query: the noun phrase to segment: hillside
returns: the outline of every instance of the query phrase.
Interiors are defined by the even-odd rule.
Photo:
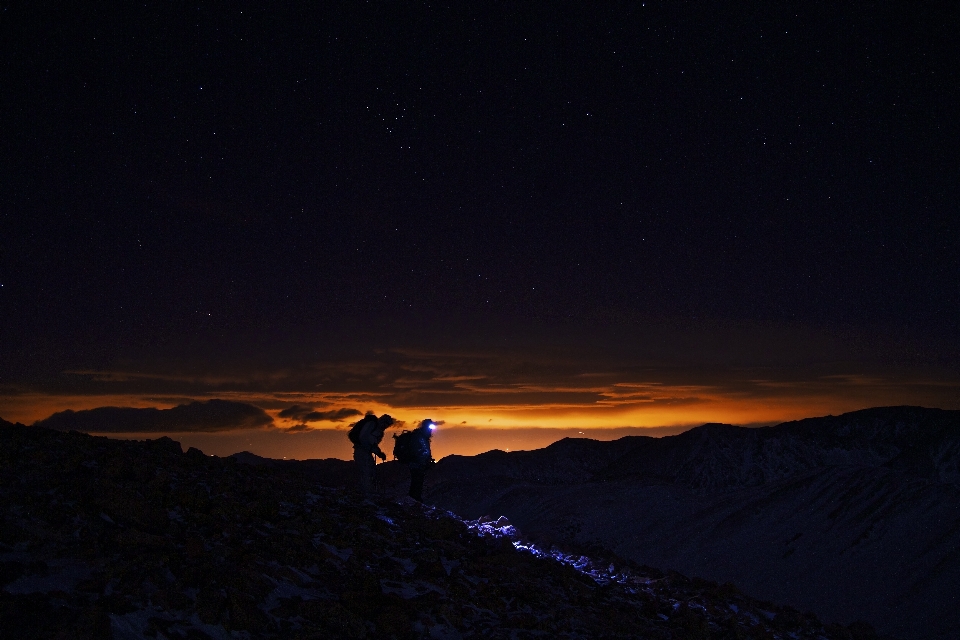
[[[894,406],[798,421],[758,430],[711,424],[665,438],[632,437],[610,442],[566,440],[537,451],[507,453],[496,451],[469,458],[450,456],[436,465],[426,493],[432,502],[472,518],[487,514],[504,514],[536,541],[608,548],[632,560],[722,582],[732,582],[750,594],[810,610],[828,621],[866,620],[885,633],[906,638],[956,638],[960,629],[960,412]]]
[[[876,637],[866,625],[825,627],[812,616],[747,598],[732,587],[660,572],[610,555],[588,557],[542,550],[522,540],[509,522],[464,521],[450,513],[403,500],[365,501],[342,488],[320,486],[309,470],[349,467],[349,463],[283,464],[246,457],[247,463],[210,457],[165,438],[142,442],[113,440],[0,422],[0,627],[5,637],[30,638],[524,638],[817,638],[845,640]]]

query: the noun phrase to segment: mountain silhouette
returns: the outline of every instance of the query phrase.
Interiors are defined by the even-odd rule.
[[[501,513],[535,541],[609,549],[636,562],[736,585],[750,594],[809,610],[826,620],[848,623],[862,618],[884,633],[903,638],[957,638],[960,626],[960,411],[888,406],[762,428],[746,428],[710,423],[675,436],[656,438],[632,436],[609,442],[567,438],[541,450],[516,452],[494,451],[471,457],[448,456],[438,463],[428,481],[427,500],[470,518]]]
[[[878,638],[869,624],[831,625],[789,607],[751,599],[735,588],[645,567],[606,552],[588,555],[539,546],[521,536],[506,517],[464,519],[450,512],[404,499],[379,498],[371,501],[339,485],[356,474],[352,463],[336,460],[294,462],[269,460],[249,453],[221,459],[163,437],[145,441],[126,441],[0,422],[0,636],[22,639],[70,638],[127,640],[188,638],[201,640],[369,638],[386,640],[421,638],[648,638],[656,640],[722,638],[816,638],[826,640],[868,640]],[[595,446],[563,443],[556,447],[589,469],[597,464]],[[398,483],[402,468],[384,464]]]

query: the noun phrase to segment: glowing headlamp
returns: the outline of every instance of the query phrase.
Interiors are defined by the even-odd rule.
[[[434,423],[430,423],[428,426],[428,428],[432,431],[436,429],[437,427],[438,426]]]

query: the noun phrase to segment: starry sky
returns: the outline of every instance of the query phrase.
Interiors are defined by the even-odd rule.
[[[181,433],[183,441],[221,455],[244,449],[278,457],[349,456],[343,430],[364,411],[442,420],[441,453],[541,446],[565,435],[667,434],[711,420],[751,425],[897,403],[960,409],[960,29],[960,8],[947,2],[747,3],[686,2],[578,3],[348,3],[80,5],[6,1],[0,9],[0,417],[29,424],[70,409],[56,424],[117,433]],[[144,412],[84,413],[99,407],[138,408]]]

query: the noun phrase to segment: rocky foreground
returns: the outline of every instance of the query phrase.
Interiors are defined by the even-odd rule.
[[[143,442],[121,441],[0,423],[0,636],[14,638],[535,638],[804,638],[855,639],[876,637],[867,625],[824,626],[813,616],[747,598],[733,588],[642,567],[601,553],[590,558],[539,549],[524,541],[507,522],[463,521],[452,514],[404,500],[366,501],[346,490],[319,486],[294,466],[245,464],[208,456],[165,438]]]

